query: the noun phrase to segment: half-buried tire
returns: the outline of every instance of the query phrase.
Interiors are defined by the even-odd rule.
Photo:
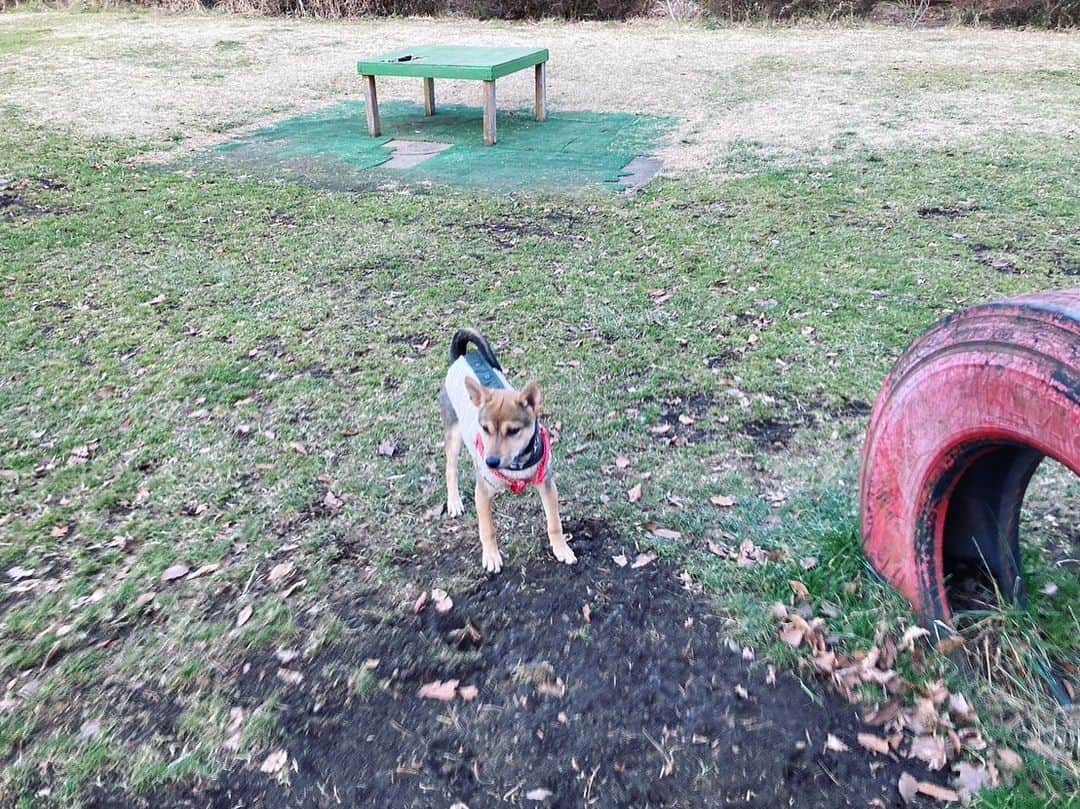
[[[860,491],[863,542],[867,555],[878,571],[929,621],[950,619],[955,606],[950,600],[951,585],[968,572],[986,572],[1003,596],[1025,602],[1019,558],[1018,537],[1020,510],[1027,486],[1042,458],[1050,456],[1080,475],[1080,288],[1021,297],[971,308],[939,322],[908,349],[886,380],[873,409],[863,451]]]

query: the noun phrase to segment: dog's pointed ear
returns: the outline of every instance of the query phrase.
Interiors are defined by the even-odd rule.
[[[487,397],[487,390],[478,382],[474,378],[466,376],[464,382],[470,399],[475,407],[480,408]]]
[[[539,386],[536,381],[529,381],[521,391],[518,398],[519,402],[533,411],[535,415],[539,414],[542,403],[542,394]]]

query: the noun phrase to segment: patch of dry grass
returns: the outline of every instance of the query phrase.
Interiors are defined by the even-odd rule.
[[[122,138],[159,148],[197,148],[219,140],[238,129],[315,108],[361,93],[354,63],[361,57],[416,43],[480,43],[494,45],[544,45],[551,50],[549,101],[552,109],[637,112],[678,116],[684,122],[662,156],[670,174],[702,168],[737,174],[742,166],[730,155],[748,152],[769,164],[828,160],[863,148],[936,147],[975,142],[999,133],[1076,135],[1080,89],[1070,78],[1080,66],[1080,41],[1069,35],[965,28],[928,31],[882,28],[728,28],[710,31],[699,25],[645,19],[626,24],[508,23],[425,19],[327,21],[247,18],[217,14],[167,16],[155,13],[49,13],[13,13],[0,18],[0,33],[47,26],[52,32],[32,47],[0,57],[0,80],[4,101],[33,120],[79,133]],[[522,73],[499,81],[500,107],[527,107],[531,102],[532,80]],[[441,82],[438,95],[447,103],[479,104],[479,89],[471,82]],[[379,84],[383,99],[419,99],[419,82],[388,78]]]

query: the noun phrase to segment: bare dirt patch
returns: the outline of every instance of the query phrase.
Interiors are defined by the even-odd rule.
[[[257,771],[263,756],[193,790],[168,790],[139,799],[103,790],[95,806],[190,806],[223,805],[318,807],[336,805],[414,807],[449,806],[459,800],[469,806],[703,806],[732,802],[743,806],[862,807],[876,797],[887,806],[899,805],[895,785],[902,769],[926,776],[910,762],[868,761],[863,753],[825,749],[830,733],[855,751],[859,723],[853,707],[829,695],[812,697],[794,677],[785,674],[768,686],[766,669],[722,638],[722,620],[711,613],[710,602],[687,587],[675,567],[661,560],[621,567],[612,558],[625,553],[632,562],[636,550],[597,519],[568,524],[580,562],[571,569],[544,559],[484,580],[466,592],[452,592],[453,608],[441,613],[430,603],[417,615],[408,605],[388,613],[352,611],[352,639],[307,661],[289,663],[305,677],[298,686],[280,689],[280,660],[273,656],[236,662],[234,704],[249,711],[278,691],[287,758],[287,785]],[[473,562],[455,554],[428,560],[413,572],[426,584]],[[364,694],[350,693],[349,674],[365,667],[372,673]],[[418,696],[425,685],[450,682],[447,702]]]

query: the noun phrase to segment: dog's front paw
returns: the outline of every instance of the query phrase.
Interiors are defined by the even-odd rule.
[[[451,517],[460,517],[464,512],[464,505],[459,493],[452,497],[448,497],[447,504],[447,514]]]
[[[553,544],[552,549],[556,559],[561,562],[569,565],[573,564],[577,561],[577,557],[571,548],[564,541],[558,545]]]
[[[501,553],[496,549],[489,551],[485,549],[482,555],[482,561],[484,569],[490,573],[500,573],[502,566],[502,560]]]

